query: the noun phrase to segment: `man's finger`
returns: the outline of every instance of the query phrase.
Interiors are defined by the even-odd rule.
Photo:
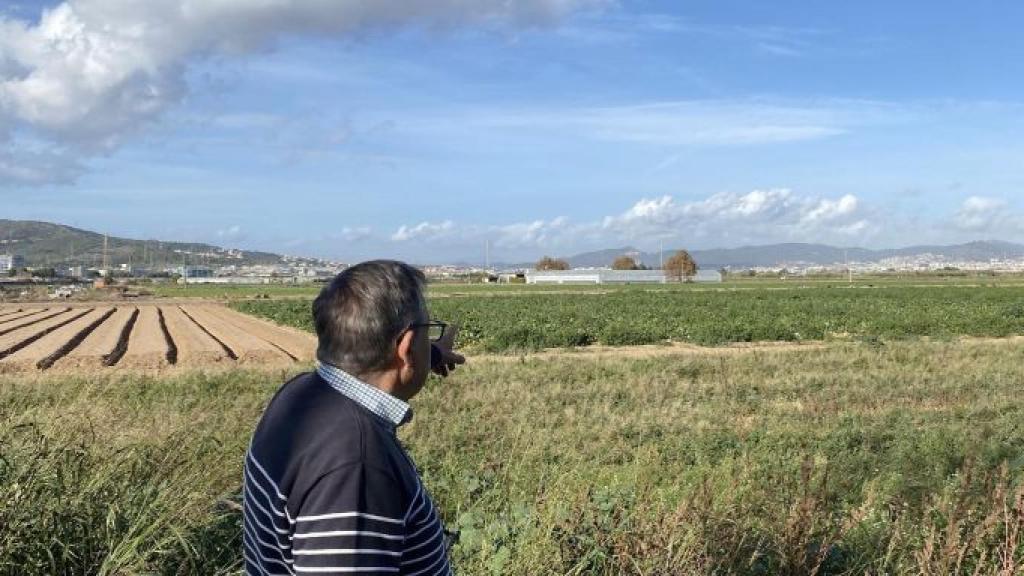
[[[449,324],[448,328],[446,329],[442,339],[450,344],[449,348],[454,348],[454,343],[460,328],[458,324]]]

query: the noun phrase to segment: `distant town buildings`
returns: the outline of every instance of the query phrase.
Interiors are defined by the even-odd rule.
[[[313,262],[307,259],[295,259],[289,263],[270,265],[230,265],[217,267],[195,266],[186,266],[177,268],[172,271],[180,277],[179,282],[193,284],[240,284],[303,283],[322,282],[332,278],[347,267],[345,264],[333,262]]]
[[[0,254],[0,272],[6,273],[13,269],[17,269],[25,267],[25,262],[23,257],[19,255],[4,254]]]
[[[872,274],[885,273],[904,273],[954,271],[1005,273],[1024,273],[1024,259],[1005,258],[982,260],[962,260],[950,258],[940,255],[924,253],[912,256],[899,256],[864,262],[859,261],[841,262],[826,265],[804,262],[781,262],[773,266],[765,266],[745,268],[728,267],[729,272],[752,271],[756,273],[766,273],[771,274],[786,273],[797,276],[832,273]]]
[[[669,283],[664,270],[616,270],[601,268],[593,269],[547,270],[542,271],[532,270],[526,272],[526,284],[555,284],[578,283],[609,284],[650,283]],[[722,282],[722,274],[715,270],[700,270],[691,280],[695,282]]]

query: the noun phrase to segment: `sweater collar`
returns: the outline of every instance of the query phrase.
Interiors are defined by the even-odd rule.
[[[412,417],[412,410],[409,404],[363,381],[343,370],[330,364],[318,361],[316,371],[332,388],[396,427],[408,422]]]

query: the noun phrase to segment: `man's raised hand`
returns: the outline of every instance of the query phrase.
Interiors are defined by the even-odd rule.
[[[454,352],[454,342],[460,327],[456,324],[451,324],[444,332],[441,338],[432,344],[431,364],[431,370],[440,376],[445,377],[454,370],[457,365],[465,363],[465,357],[458,353]]]

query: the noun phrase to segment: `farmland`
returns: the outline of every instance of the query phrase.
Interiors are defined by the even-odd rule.
[[[315,338],[308,334],[281,327],[234,312],[222,306],[207,304],[121,305],[109,303],[90,305],[48,305],[0,306],[0,372],[39,370],[163,369],[178,366],[193,368],[218,364],[233,365],[237,363],[282,364],[311,360],[315,349]]]
[[[1024,339],[1003,337],[1024,333],[1024,287],[996,286],[736,288],[541,287],[500,292],[474,287],[433,287],[429,303],[433,316],[464,324],[461,345],[471,352],[467,365],[445,380],[433,378],[414,402],[416,417],[400,431],[448,525],[461,533],[452,560],[462,574],[739,574],[743,575],[1020,574],[1024,565],[1024,405],[1019,400],[1024,379]],[[259,414],[281,382],[310,365],[306,363],[202,362],[169,370],[36,370],[0,375],[0,527],[0,574],[236,574],[241,562],[239,499],[242,457]],[[232,301],[236,309],[308,331],[309,294]],[[755,343],[714,348],[660,344],[669,341],[703,344]],[[5,310],[0,321],[16,322],[26,311]],[[208,303],[177,301],[183,311]],[[240,314],[237,332],[249,333]]]
[[[542,348],[583,346],[591,344],[620,345],[655,344],[673,341],[705,345],[761,341],[850,340],[876,341],[882,339],[980,337],[1000,337],[1024,333],[1024,287],[1002,285],[993,287],[940,286],[928,288],[903,286],[865,287],[811,287],[780,290],[716,290],[687,288],[642,290],[631,287],[592,292],[549,293],[545,292],[507,293],[500,297],[490,293],[442,293],[429,299],[434,318],[461,323],[460,346],[491,352],[528,351]],[[309,299],[285,300],[244,300],[233,303],[235,309],[267,318],[281,324],[312,330]]]

